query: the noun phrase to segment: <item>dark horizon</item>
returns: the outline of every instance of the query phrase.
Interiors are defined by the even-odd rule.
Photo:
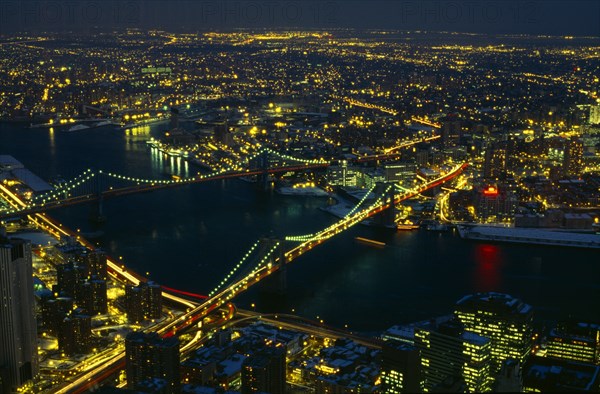
[[[340,1],[295,0],[291,1],[215,0],[153,0],[149,1],[133,0],[109,0],[105,1],[87,0],[76,2],[65,0],[0,0],[0,35],[21,32],[107,30],[134,28],[147,30],[159,29],[177,32],[190,32],[211,30],[262,29],[315,29],[320,30],[353,28],[361,30],[436,31],[498,35],[539,35],[600,37],[600,3],[586,0],[563,1],[559,0],[542,1],[538,0],[376,0],[367,2],[358,0]]]

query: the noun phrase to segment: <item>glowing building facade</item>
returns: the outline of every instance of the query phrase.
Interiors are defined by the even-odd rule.
[[[456,303],[455,315],[464,325],[465,329],[491,339],[492,372],[496,373],[500,370],[503,360],[513,359],[523,363],[531,352],[533,340],[533,330],[532,326],[533,316],[532,307],[518,299],[506,294],[494,293],[477,293],[463,298]]]

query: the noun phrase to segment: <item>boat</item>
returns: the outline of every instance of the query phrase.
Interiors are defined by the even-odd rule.
[[[397,230],[402,231],[411,231],[419,228],[419,226],[418,225],[410,224],[397,224]]]
[[[363,243],[369,244],[375,246],[382,247],[386,246],[386,243],[374,240],[361,237],[355,237],[355,240],[360,242]]]
[[[69,128],[67,131],[71,132],[85,130],[85,129],[89,129],[91,127],[82,124],[78,124]]]
[[[441,232],[445,232],[450,231],[451,227],[449,225],[439,222],[434,222],[426,225],[426,227],[425,227],[427,231]]]
[[[324,197],[328,197],[329,195],[327,192],[317,187],[311,187],[313,186],[305,187],[295,187],[284,186],[276,188],[276,192],[281,195],[298,196],[303,196]]]
[[[176,157],[180,156],[181,151],[179,149],[171,148],[166,153],[170,156],[176,156]]]
[[[600,249],[600,235],[592,233],[584,233],[568,232],[556,230],[547,230],[507,227],[458,225],[457,228],[460,238],[473,240],[493,242],[503,242],[571,247]]]
[[[94,127],[101,127],[105,126],[114,125],[115,123],[109,120],[104,120],[94,125]]]

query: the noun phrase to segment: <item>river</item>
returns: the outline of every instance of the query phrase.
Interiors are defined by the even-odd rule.
[[[464,295],[479,291],[507,292],[534,306],[538,317],[549,320],[571,317],[579,319],[600,321],[600,255],[599,251],[541,246],[479,243],[461,240],[455,233],[436,233],[423,231],[395,232],[358,225],[300,257],[290,265],[287,274],[287,294],[283,297],[267,296],[254,287],[238,299],[239,305],[261,311],[294,312],[306,317],[323,319],[326,323],[365,332],[381,331],[394,324],[406,323],[452,312],[454,303]],[[94,240],[114,257],[122,257],[124,264],[162,284],[188,291],[207,294],[242,257],[258,238],[312,233],[334,222],[335,218],[317,208],[328,203],[324,198],[284,196],[257,191],[253,184],[233,179],[192,185],[106,200],[105,208],[108,221],[100,226],[88,222],[90,206],[78,206],[52,211],[52,215],[70,227],[85,232],[101,231],[103,235]],[[184,161],[166,157],[148,147],[144,142],[152,136],[157,137],[165,125],[147,126],[128,131],[119,131],[109,127],[73,132],[27,128],[17,124],[2,123],[0,127],[0,154],[11,154],[44,179],[72,177],[89,168],[148,178],[162,178],[166,172],[185,176],[200,170]],[[385,248],[355,242],[356,235],[385,242]]]

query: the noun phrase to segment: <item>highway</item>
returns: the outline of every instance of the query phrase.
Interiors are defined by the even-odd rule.
[[[260,320],[280,328],[298,331],[320,337],[325,337],[335,339],[342,339],[346,338],[352,340],[360,345],[374,349],[380,349],[384,343],[381,340],[359,336],[348,330],[328,326],[322,323],[295,315],[287,314],[262,314],[258,312],[238,309],[236,315],[240,317],[240,320],[233,320],[228,324],[233,325],[239,324],[243,320]]]

